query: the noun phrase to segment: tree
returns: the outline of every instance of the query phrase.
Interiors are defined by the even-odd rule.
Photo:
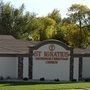
[[[11,23],[13,22],[13,21],[12,17],[11,17],[13,13],[13,10],[12,5],[11,7],[9,3],[8,2],[5,6],[3,3],[0,3],[0,5],[3,7],[1,7],[0,20],[0,28],[1,26],[0,33],[3,34],[8,34],[10,31],[11,33],[12,27]]]
[[[50,13],[49,12],[48,17],[51,18],[55,20],[57,24],[61,22],[61,16],[59,12],[61,12],[59,10],[55,9]]]
[[[53,38],[61,41],[65,43],[67,43],[67,41],[65,39],[65,33],[62,29],[62,25],[60,24],[59,23],[56,27],[56,31],[54,36],[53,37]]]
[[[55,26],[56,22],[52,19],[47,17],[41,17],[36,19],[37,21],[36,25],[37,27],[32,34],[33,38],[36,40],[42,40],[40,41],[48,39],[53,37],[55,30]]]
[[[15,8],[9,3],[4,4],[2,1],[0,4],[0,34],[11,35],[15,37],[16,38],[18,38],[27,39],[29,35],[28,32],[30,32],[30,30],[28,30],[30,26],[28,26],[28,22],[29,24],[35,16],[34,14],[28,13],[23,14],[24,9],[24,5],[22,3],[22,5],[19,9]]]
[[[81,24],[83,27],[83,25],[87,25],[89,21],[90,14],[90,10],[87,6],[79,4],[74,4],[69,8],[68,12],[69,10],[68,14],[70,17],[72,21],[73,22],[79,25]]]
[[[68,18],[63,18],[62,20],[62,24],[72,24],[74,22],[72,22],[70,17],[66,17]]]
[[[83,39],[84,32],[86,31],[82,31],[86,29],[81,28],[84,26],[88,24],[89,24],[90,20],[89,22],[90,12],[90,10],[87,6],[78,4],[73,4],[69,9],[69,10],[68,14],[71,19],[72,22],[78,25],[80,33],[79,36],[80,34],[80,38],[77,40],[79,40],[79,44],[80,46],[78,47],[84,47],[81,45],[84,45],[86,43],[87,39],[87,37],[85,37]],[[86,38],[86,40],[84,39]]]
[[[22,17],[23,9],[23,5],[19,8],[21,9],[14,9],[12,5],[9,4],[11,3],[5,3],[7,4],[1,3],[0,4],[1,8],[0,19],[0,28],[1,26],[0,30],[0,34],[8,34],[12,35],[16,37],[20,37],[18,35],[18,31],[20,33],[21,28],[21,24],[23,24],[22,20],[23,22],[22,18],[23,19]]]

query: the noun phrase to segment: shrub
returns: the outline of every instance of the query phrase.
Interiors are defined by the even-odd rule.
[[[26,77],[24,77],[23,80],[27,81],[29,79]]]
[[[56,79],[53,80],[55,81],[60,81],[58,78]]]
[[[85,81],[88,82],[90,81],[90,78],[85,78]]]
[[[0,76],[0,80],[4,80],[4,77],[2,76]]]
[[[39,79],[41,80],[39,81],[45,81],[45,78],[43,77]]]
[[[71,81],[75,82],[78,80],[74,79]]]
[[[11,77],[9,76],[5,79],[11,79]]]

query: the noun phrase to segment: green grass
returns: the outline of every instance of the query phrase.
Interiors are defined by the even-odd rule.
[[[37,83],[35,82],[30,83],[32,82],[23,82],[25,83],[20,82],[20,83],[13,82],[11,83],[0,83],[0,90],[78,90],[82,89],[86,90],[90,90],[90,86],[90,82],[83,82],[73,83],[75,82],[71,83],[70,82],[66,83],[55,82],[49,83],[51,82],[47,83],[46,82],[42,83],[44,82],[39,83],[38,81]],[[87,89],[88,87],[89,89]]]

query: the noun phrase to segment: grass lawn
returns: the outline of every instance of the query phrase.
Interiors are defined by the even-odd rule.
[[[71,83],[69,82],[67,83],[53,82],[50,83],[49,81],[48,83],[46,82],[42,83],[44,82],[18,82],[20,83],[12,82],[8,82],[6,83],[0,83],[0,90],[90,90],[90,82],[83,82],[73,83],[75,82]]]

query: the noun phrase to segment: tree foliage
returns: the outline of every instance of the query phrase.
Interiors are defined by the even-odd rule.
[[[0,32],[1,36],[3,34],[12,35],[16,38],[28,40],[44,40],[54,38],[52,39],[57,39],[73,47],[83,47],[87,46],[88,43],[90,43],[90,8],[86,7],[88,6],[78,4],[74,4],[69,8],[68,13],[67,12],[68,17],[62,19],[59,10],[55,9],[50,13],[47,16],[43,17],[37,17],[35,13],[28,12],[24,13],[24,5],[18,8],[15,8],[9,3],[4,4],[3,2],[0,2]]]
[[[48,17],[54,19],[55,20],[57,24],[61,22],[61,14],[59,13],[60,11],[56,9],[55,9],[50,13],[49,12]]]
[[[87,36],[88,36],[86,33],[88,28],[86,29],[82,27],[87,26],[90,24],[89,16],[90,18],[90,10],[87,6],[78,4],[73,4],[69,9],[69,15],[68,13],[69,17],[70,18],[71,18],[72,23],[76,23],[74,24],[78,25],[79,29],[79,33],[80,31],[79,36],[80,36],[79,39],[79,47],[82,47],[84,43],[85,45],[85,42],[87,45],[87,42],[85,41],[87,41]],[[85,35],[86,35],[86,36],[85,37]],[[86,40],[85,40],[85,39],[86,39]]]
[[[36,40],[42,40],[40,41],[47,39],[52,38],[55,31],[55,26],[56,22],[52,19],[47,17],[40,17],[42,18],[37,18],[38,21],[37,26],[38,27],[37,30],[34,30],[34,34],[32,33],[33,38]],[[38,35],[36,35],[37,32]]]

